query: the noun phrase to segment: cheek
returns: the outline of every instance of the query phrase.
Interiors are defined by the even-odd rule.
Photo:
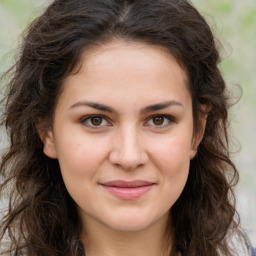
[[[175,167],[182,166],[189,166],[191,150],[191,137],[189,136],[166,136],[166,138],[164,138],[156,143],[154,143],[154,147],[151,147],[152,153],[151,153],[154,157],[156,162],[164,167],[165,165],[164,169],[169,166],[174,172]]]
[[[163,143],[159,143],[155,146],[154,150],[154,163],[159,171],[160,179],[163,184],[164,184],[163,188],[166,196],[165,200],[170,201],[170,206],[177,200],[181,193],[186,183],[189,171],[190,163],[190,157],[191,147],[190,138],[178,137],[170,138]]]
[[[94,139],[89,136],[74,136],[61,140],[57,146],[57,151],[59,163],[63,178],[66,183],[76,185],[76,183],[85,183],[89,181],[92,182],[105,158],[107,154],[106,144],[103,139],[100,143]]]
[[[59,142],[57,150],[58,154],[58,158],[63,179],[66,187],[70,195],[78,205],[83,205],[85,200],[88,202],[92,199],[86,195],[90,195],[90,189],[91,185],[97,183],[101,168],[103,162],[106,156],[106,148],[103,140],[101,141],[102,143],[100,144],[86,136],[72,136],[72,138],[67,138],[60,141]]]

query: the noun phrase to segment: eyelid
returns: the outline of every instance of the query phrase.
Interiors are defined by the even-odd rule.
[[[158,129],[165,128],[169,126],[174,123],[176,123],[176,119],[173,116],[165,114],[155,114],[151,116],[146,119],[146,126],[152,126]],[[148,122],[154,118],[156,117],[162,117],[168,120],[168,124],[160,125],[147,125]]]
[[[94,129],[98,129],[103,128],[108,126],[112,126],[111,121],[110,123],[109,118],[104,115],[100,114],[89,114],[91,115],[84,116],[79,120],[81,124],[87,127]],[[164,114],[156,114],[149,116],[145,121],[145,126],[151,126],[158,129],[165,128],[176,122],[176,117],[175,119],[172,115]],[[156,117],[164,117],[162,118],[167,119],[168,123],[167,124],[159,125],[152,124],[148,124],[150,120],[151,120]],[[86,124],[86,120],[87,121],[95,117],[99,117],[103,119],[103,121],[107,122],[107,124],[101,124],[97,126],[97,125],[90,124]]]
[[[80,119],[80,123],[85,126],[93,129],[97,129],[108,126],[111,126],[111,124],[109,120],[105,115],[97,114],[92,114],[90,115],[84,116]],[[99,117],[106,121],[109,124],[105,125],[100,125],[98,126],[86,124],[86,120],[87,121],[95,117]]]

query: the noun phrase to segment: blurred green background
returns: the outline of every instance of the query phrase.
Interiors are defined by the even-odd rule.
[[[220,41],[223,47],[221,51],[223,61],[220,65],[232,95],[236,96],[240,94],[237,84],[241,86],[243,93],[241,100],[230,110],[231,129],[232,133],[234,153],[234,158],[240,172],[240,182],[237,188],[238,206],[238,210],[241,216],[242,224],[246,229],[256,231],[256,77],[256,0],[194,0],[193,2],[205,17],[214,31],[216,36]],[[14,56],[18,52],[17,47],[21,40],[21,34],[27,24],[40,14],[50,1],[48,0],[0,0],[0,75],[15,61]],[[236,151],[240,146],[240,151]]]
[[[242,96],[239,102],[230,108],[230,115],[232,139],[232,144],[234,152],[233,156],[239,170],[240,176],[240,182],[237,187],[237,207],[241,217],[242,226],[254,232],[253,239],[254,246],[256,243],[256,144],[256,51],[256,0],[194,0],[193,2],[208,21],[214,31],[216,36],[220,41],[223,47],[221,51],[223,61],[220,66],[230,90],[231,94],[235,97],[241,95],[238,85],[242,88]]]

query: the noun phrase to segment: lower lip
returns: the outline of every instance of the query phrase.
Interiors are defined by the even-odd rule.
[[[112,194],[117,197],[121,199],[130,200],[138,198],[142,196],[148,192],[154,185],[155,184],[150,184],[152,185],[148,185],[137,187],[122,187],[106,186],[104,185],[102,186]]]

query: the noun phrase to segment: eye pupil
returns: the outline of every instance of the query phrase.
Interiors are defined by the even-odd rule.
[[[91,123],[96,126],[97,126],[101,125],[102,121],[102,117],[92,117],[91,119]]]
[[[156,125],[162,125],[164,122],[164,117],[162,116],[157,116],[153,118],[153,123]]]

